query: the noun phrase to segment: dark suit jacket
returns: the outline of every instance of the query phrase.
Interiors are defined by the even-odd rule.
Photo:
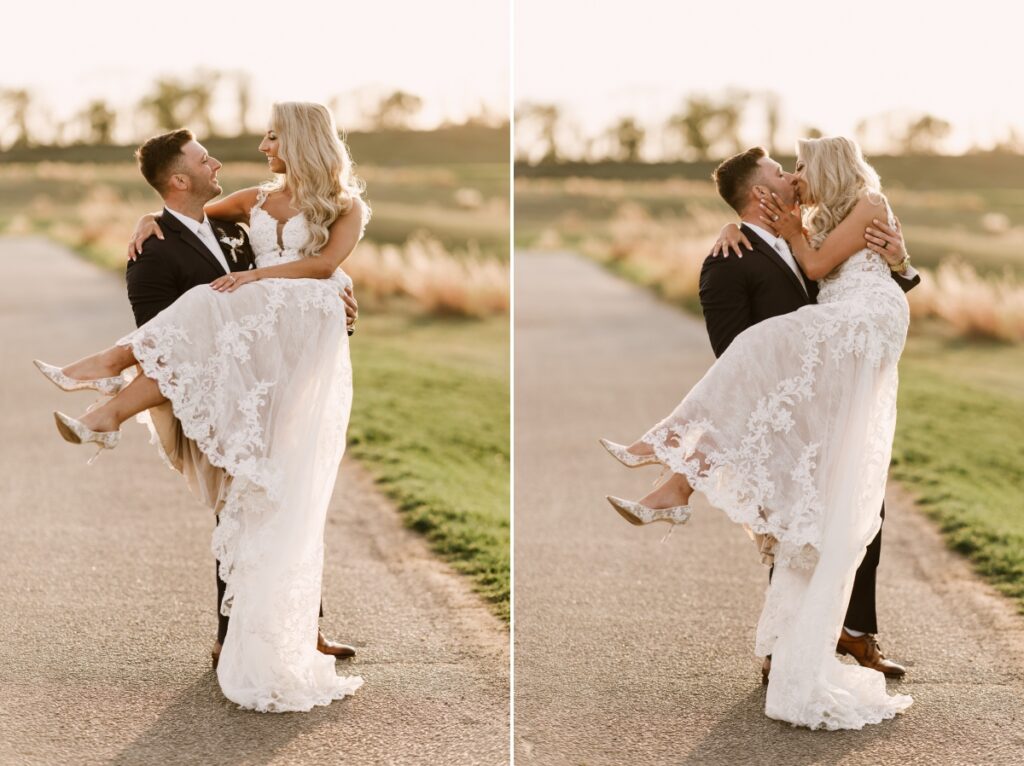
[[[815,302],[817,295],[817,283],[804,279],[807,293],[801,288],[799,278],[775,250],[744,224],[741,228],[753,246],[753,251],[746,251],[742,259],[734,255],[706,258],[701,270],[699,293],[707,330],[716,357],[720,356],[738,335],[751,326],[765,319],[787,313]],[[906,293],[921,281],[919,275],[909,279],[892,276]]]
[[[164,241],[152,236],[146,240],[136,260],[128,262],[126,273],[128,294],[137,325],[141,326],[193,287],[211,282],[225,274],[223,268],[204,243],[175,217],[165,209],[157,221],[165,236]],[[243,271],[254,267],[254,256],[245,229],[238,224],[220,220],[210,219],[211,224],[231,271]],[[234,248],[224,242],[225,238],[236,241]]]

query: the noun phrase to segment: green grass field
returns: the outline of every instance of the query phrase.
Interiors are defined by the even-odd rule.
[[[401,313],[372,313],[361,319],[352,346],[356,393],[349,439],[351,453],[367,465],[385,491],[396,501],[408,525],[425,535],[435,549],[461,571],[470,576],[479,591],[506,620],[509,615],[509,486],[510,456],[509,323],[507,318],[480,321],[427,318]]]
[[[921,506],[938,524],[952,548],[968,557],[980,572],[1004,593],[1016,599],[1024,613],[1024,386],[1024,347],[950,341],[920,336],[912,338],[902,359],[898,423],[891,475],[910,488]]]

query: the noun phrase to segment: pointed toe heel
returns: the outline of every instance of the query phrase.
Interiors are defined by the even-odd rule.
[[[606,450],[622,464],[630,468],[656,464],[660,462],[655,454],[645,455],[636,455],[629,452],[627,446],[615,443],[605,439],[600,439],[599,442]]]
[[[114,449],[118,444],[121,437],[121,431],[97,432],[90,429],[80,421],[56,410],[54,414],[56,424],[60,435],[67,441],[74,444],[97,444],[97,451],[87,463],[91,465],[104,449]]]
[[[607,500],[622,517],[634,525],[644,525],[656,522],[666,522],[674,525],[686,523],[691,514],[691,507],[687,505],[675,506],[661,509],[651,508],[642,504],[613,496],[606,496]]]
[[[110,396],[116,395],[124,387],[125,383],[122,377],[118,376],[88,380],[77,380],[64,374],[61,368],[36,359],[32,362],[42,374],[56,386],[66,392],[81,390],[95,390],[102,394]]]

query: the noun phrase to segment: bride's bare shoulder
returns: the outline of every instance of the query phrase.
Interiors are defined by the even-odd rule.
[[[885,196],[881,192],[865,189],[859,193],[857,202],[849,215],[869,221],[878,218],[884,220],[887,218],[888,207]]]

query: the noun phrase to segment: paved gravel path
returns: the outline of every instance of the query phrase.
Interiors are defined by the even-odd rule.
[[[306,714],[263,715],[239,710],[221,696],[207,654],[215,635],[214,572],[209,546],[213,517],[192,499],[179,476],[165,468],[140,425],[129,423],[122,445],[87,468],[87,451],[60,441],[49,412],[57,407],[75,413],[90,403],[89,393],[62,394],[34,371],[32,357],[64,363],[113,341],[133,326],[122,280],[83,262],[61,248],[38,239],[4,239],[0,241],[0,303],[3,362],[0,391],[0,499],[0,764],[503,764],[508,762],[508,633],[455,574],[431,556],[420,538],[402,527],[398,516],[357,465],[345,460],[328,518],[324,595],[327,634],[357,645],[358,657],[344,666],[367,680],[356,696]]]
[[[1024,620],[944,546],[932,527],[895,486],[889,491],[879,588],[881,641],[888,655],[909,665],[908,677],[889,689],[914,695],[916,704],[897,720],[856,732],[809,732],[767,719],[753,637],[767,576],[744,532],[704,506],[662,545],[664,530],[629,527],[603,500],[604,493],[641,497],[658,474],[652,467],[632,472],[621,467],[596,444],[599,436],[627,442],[668,412],[713,361],[702,324],[575,255],[516,253],[515,465],[516,757],[519,766],[534,764],[729,764],[901,764],[1024,764]]]

